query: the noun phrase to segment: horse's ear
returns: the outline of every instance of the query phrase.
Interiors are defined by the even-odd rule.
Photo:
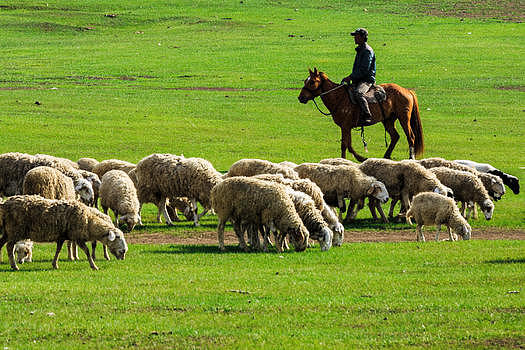
[[[314,67],[314,72],[312,72],[316,75],[318,75],[318,71],[316,67]]]
[[[313,75],[313,73],[311,69],[309,68],[308,68],[310,76],[311,75]]]

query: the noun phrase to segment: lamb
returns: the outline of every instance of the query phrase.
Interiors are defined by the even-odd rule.
[[[86,170],[92,172],[93,168],[99,163],[99,161],[93,158],[88,158],[84,157],[77,160],[77,163],[80,170]]]
[[[155,205],[161,210],[168,225],[172,225],[173,223],[166,210],[166,198],[187,197],[193,204],[194,211],[193,216],[194,225],[199,227],[199,219],[211,208],[210,193],[212,188],[217,184],[222,181],[222,174],[217,171],[209,161],[201,158],[186,158],[169,154],[153,154],[142,159],[137,165],[136,170],[136,174],[138,181],[138,188],[137,190],[140,203],[144,203],[144,199],[153,196],[160,199]],[[201,214],[197,214],[197,201],[205,208]]]
[[[232,164],[227,174],[224,175],[225,178],[229,177],[238,176],[252,176],[260,174],[282,174],[284,177],[292,179],[299,179],[298,174],[289,166],[270,162],[270,161],[258,159],[242,159]]]
[[[37,242],[57,242],[57,248],[52,264],[53,268],[58,269],[57,260],[64,241],[69,240],[75,241],[85,252],[92,269],[98,270],[89,253],[89,249],[86,245],[87,241],[98,240],[109,246],[110,250],[118,259],[123,260],[128,248],[122,232],[114,226],[110,218],[96,209],[85,205],[77,201],[59,200],[46,199],[37,195],[19,195],[8,198],[4,203],[0,204],[0,250],[7,242],[7,251],[12,270],[18,270],[13,254],[15,243],[21,240],[28,239]]]
[[[23,240],[18,242],[17,242],[14,247],[14,253],[15,253],[17,257],[16,261],[20,264],[22,264],[27,261],[28,262],[32,262],[32,254],[33,242],[30,240]]]
[[[65,175],[73,179],[75,190],[85,203],[91,203],[94,195],[92,186],[88,181],[83,178],[79,171],[70,165],[71,161],[47,155],[32,155],[21,153],[13,152],[0,155],[0,195],[10,196],[22,193],[22,185],[24,177],[29,170],[38,166],[48,166],[56,169],[60,171]]]
[[[124,171],[118,170],[110,170],[104,174],[100,188],[100,197],[101,205],[106,215],[109,208],[115,213],[115,225],[119,228],[119,221],[124,221],[128,231],[131,231],[139,221],[139,203],[136,189],[131,179]]]
[[[462,203],[462,215],[465,217],[466,204],[470,202],[479,204],[487,220],[491,219],[493,214],[494,206],[493,202],[490,200],[489,195],[479,177],[469,172],[461,171],[445,167],[437,167],[429,169],[429,170],[436,175],[440,182],[452,189],[454,193],[454,199]]]
[[[369,196],[378,200],[382,203],[386,203],[390,197],[384,184],[373,177],[365,174],[359,168],[346,165],[335,165],[312,163],[304,163],[295,168],[301,178],[308,178],[317,184],[323,192],[325,200],[330,204],[334,204],[340,208],[340,217],[346,208],[344,198],[349,198],[354,202],[363,201],[365,197]]]
[[[454,162],[470,167],[475,169],[481,173],[487,173],[495,175],[501,178],[504,184],[508,186],[512,190],[514,194],[519,194],[520,191],[519,180],[518,178],[512,175],[505,173],[498,169],[487,163],[480,163],[469,160],[454,160]]]
[[[272,232],[279,231],[276,241],[276,247],[279,252],[283,251],[285,237],[289,234],[296,251],[302,251],[306,249],[309,235],[308,231],[297,213],[292,200],[286,192],[286,188],[280,184],[247,177],[238,176],[226,179],[216,185],[211,192],[211,199],[212,207],[218,218],[218,238],[220,251],[224,251],[224,228],[227,221],[232,221],[242,249],[247,249],[241,228],[243,224],[251,225],[255,227],[268,226]]]
[[[440,229],[443,224],[447,226],[447,230],[451,241],[455,239],[451,230],[452,228],[457,234],[461,235],[464,240],[469,240],[471,236],[471,228],[467,221],[460,213],[453,199],[431,192],[424,192],[416,195],[413,199],[412,205],[406,214],[407,220],[412,225],[411,218],[413,216],[417,224],[416,232],[418,241],[426,241],[421,228],[424,225],[437,225],[436,241],[439,240]]]
[[[340,223],[336,214],[331,207],[327,204],[323,198],[323,193],[317,184],[308,179],[304,179],[294,180],[285,178],[280,174],[263,174],[252,176],[261,180],[271,181],[283,184],[294,190],[302,192],[311,197],[314,202],[316,207],[321,213],[324,219],[329,226],[329,227],[333,232],[333,237],[332,244],[336,246],[341,246],[344,239],[344,226]]]

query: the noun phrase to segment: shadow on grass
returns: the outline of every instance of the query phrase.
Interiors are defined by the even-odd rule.
[[[404,230],[413,228],[413,226],[407,224],[399,219],[391,219],[389,223],[384,223],[380,220],[371,218],[366,218],[362,219],[355,219],[351,221],[343,224],[346,230],[358,230],[362,229],[369,230]]]
[[[268,253],[252,251],[245,252],[237,246],[226,246],[226,251],[222,252],[219,249],[217,245],[166,245],[164,249],[160,249],[148,251],[144,252],[147,254],[226,254],[230,253],[255,254],[262,254],[275,253],[278,251],[270,249]]]
[[[497,259],[493,260],[485,261],[485,263],[492,264],[525,264],[525,258],[516,258],[518,259],[511,258],[507,258],[505,259]]]

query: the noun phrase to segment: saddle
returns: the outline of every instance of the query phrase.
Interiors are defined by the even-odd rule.
[[[386,99],[386,91],[379,85],[373,84],[365,95],[366,101],[367,99],[368,104],[383,103]],[[354,87],[351,85],[345,85],[345,89],[346,88],[351,101],[354,104],[358,104],[355,98],[354,93]]]

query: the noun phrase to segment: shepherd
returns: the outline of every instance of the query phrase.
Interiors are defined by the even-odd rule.
[[[332,82],[324,72],[309,69],[309,74],[298,97],[299,101],[304,104],[312,100],[318,109],[315,98],[319,96],[330,113],[323,114],[331,116],[333,120],[341,129],[341,157],[346,159],[346,149],[359,161],[363,161],[367,159],[357,153],[352,147],[351,132],[352,128],[361,127],[363,132],[363,127],[382,122],[385,130],[390,135],[390,142],[383,158],[390,158],[393,150],[399,139],[399,135],[395,127],[395,123],[398,119],[407,137],[409,149],[409,158],[413,159],[423,154],[424,148],[423,133],[417,98],[415,92],[392,83],[375,85],[375,55],[371,47],[367,45],[368,33],[365,28],[359,28],[351,34],[358,45],[352,73],[339,84]],[[352,85],[344,84],[352,80]]]

